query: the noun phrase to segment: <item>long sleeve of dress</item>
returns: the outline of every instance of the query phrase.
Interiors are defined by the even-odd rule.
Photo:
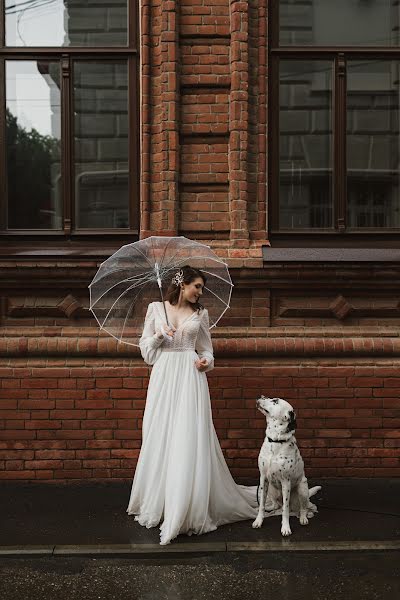
[[[150,365],[154,365],[158,358],[161,352],[161,346],[165,338],[158,339],[156,335],[155,324],[154,308],[151,302],[148,307],[145,319],[144,329],[141,337],[139,343],[141,354],[145,362]]]
[[[209,319],[208,312],[205,308],[203,311],[200,327],[197,338],[196,343],[196,351],[200,359],[202,358],[206,358],[208,362],[208,366],[205,370],[206,372],[212,370],[214,367],[214,359],[213,350],[210,332],[209,327]]]

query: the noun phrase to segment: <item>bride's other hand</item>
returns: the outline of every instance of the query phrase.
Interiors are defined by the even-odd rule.
[[[195,361],[195,365],[197,369],[201,372],[205,371],[209,365],[209,364],[206,358],[202,358]]]

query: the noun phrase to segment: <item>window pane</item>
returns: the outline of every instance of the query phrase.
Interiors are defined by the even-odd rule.
[[[127,0],[111,0],[95,2],[88,0],[6,0],[6,46],[114,46],[127,44]]]
[[[368,227],[400,227],[399,171],[400,165],[399,110],[399,92],[400,61],[349,61],[348,66],[347,95],[347,155],[348,177],[348,226],[357,228]]]
[[[342,45],[390,46],[399,45],[399,2],[392,0],[280,0],[280,45],[315,45],[319,46]]]
[[[128,228],[128,90],[128,75],[126,62],[109,62],[105,63],[93,62],[76,62],[74,72],[74,105],[75,119],[74,123],[75,141],[75,219],[77,228]]]
[[[331,228],[333,224],[332,177],[332,70],[333,66],[331,61],[280,61],[280,228]]]
[[[44,61],[6,61],[6,127],[7,135],[6,146],[8,209],[8,227],[12,229],[18,228],[29,229],[60,229],[62,216],[60,173],[60,132],[61,128],[60,111],[60,76],[59,63]]]

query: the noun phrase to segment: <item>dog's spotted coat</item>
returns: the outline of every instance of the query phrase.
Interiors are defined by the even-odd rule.
[[[304,472],[304,464],[294,436],[294,431],[296,427],[296,417],[292,406],[287,402],[279,398],[267,398],[263,396],[257,400],[257,407],[267,418],[266,436],[259,455],[258,463],[260,474],[260,505],[258,515],[253,524],[253,528],[258,528],[262,525],[266,509],[269,515],[276,514],[282,514],[281,532],[284,537],[290,535],[289,515],[297,515],[302,525],[308,524],[308,520],[317,510],[316,506],[310,502],[310,497],[319,490],[320,486],[309,489]]]

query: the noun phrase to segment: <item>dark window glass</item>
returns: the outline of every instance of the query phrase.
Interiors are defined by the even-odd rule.
[[[8,229],[60,229],[62,225],[62,206],[60,188],[60,142],[61,130],[60,107],[60,71],[58,62],[38,61],[6,61],[6,149],[8,212]]]
[[[280,0],[279,4],[280,32],[280,45],[351,46],[395,46],[400,44],[399,29],[399,2],[392,0]]]
[[[73,80],[74,94],[74,137],[75,175],[75,223],[77,228],[129,228],[128,207],[128,71],[126,62],[98,62],[79,62],[75,63]]]
[[[289,61],[280,60],[280,67],[280,227],[292,229],[299,228],[329,228],[333,226],[332,169],[332,61]]]
[[[399,121],[399,61],[371,61],[349,61],[347,67],[347,166],[348,226],[357,228],[368,227],[400,227],[399,179],[400,156]]]

